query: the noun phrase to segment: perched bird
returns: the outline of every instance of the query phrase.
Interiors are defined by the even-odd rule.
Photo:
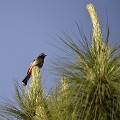
[[[33,60],[33,61],[30,65],[28,70],[27,73],[26,77],[23,79],[22,83],[24,86],[28,84],[27,83],[30,78],[32,73],[32,68],[35,66],[39,66],[37,67],[42,68],[44,61],[44,59],[47,55],[43,53],[41,53],[37,58]]]

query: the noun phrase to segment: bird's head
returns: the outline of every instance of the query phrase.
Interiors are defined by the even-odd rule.
[[[47,55],[47,54],[42,53],[38,56],[41,57],[45,58]]]

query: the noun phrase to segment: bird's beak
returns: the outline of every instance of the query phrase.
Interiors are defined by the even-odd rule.
[[[44,55],[47,56],[47,54]]]

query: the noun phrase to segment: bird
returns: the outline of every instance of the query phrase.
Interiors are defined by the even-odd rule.
[[[41,53],[38,57],[33,60],[28,69],[26,77],[22,80],[22,84],[25,86],[26,86],[28,81],[30,78],[32,74],[32,68],[35,66],[37,66],[41,69],[44,63],[44,59],[47,55],[43,53]]]

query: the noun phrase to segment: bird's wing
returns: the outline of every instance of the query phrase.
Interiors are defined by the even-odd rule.
[[[37,59],[34,59],[31,63],[28,69],[27,74],[31,71],[32,68],[35,64],[35,60]]]
[[[32,68],[37,65],[40,67],[42,67],[44,60],[40,58],[35,58],[37,59],[34,59],[30,65],[29,69],[28,70],[27,75],[30,71],[31,73]]]

